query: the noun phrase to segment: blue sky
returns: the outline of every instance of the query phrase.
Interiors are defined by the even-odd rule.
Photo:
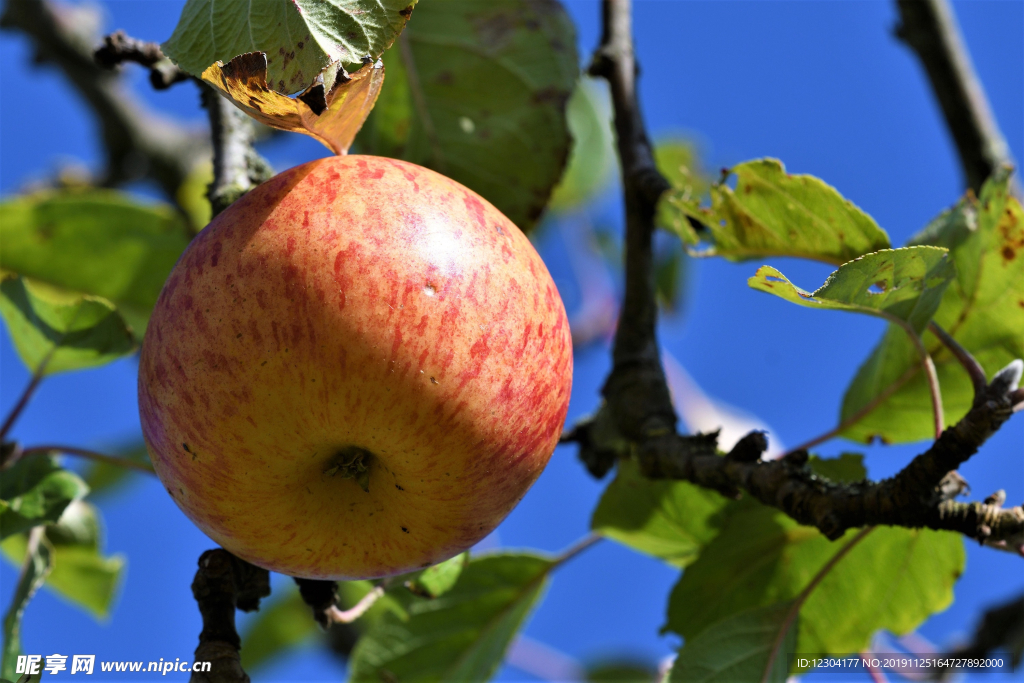
[[[653,136],[681,134],[697,141],[711,170],[763,155],[781,158],[791,172],[817,174],[873,216],[898,245],[963,192],[955,151],[916,58],[892,37],[895,4],[880,1],[722,2],[637,1],[635,30],[642,75],[639,94]],[[707,260],[691,265],[685,313],[662,320],[660,340],[709,395],[760,417],[791,446],[834,426],[845,386],[883,331],[882,323],[858,316],[811,312],[749,290],[745,282],[759,264]],[[95,653],[101,658],[146,659],[188,657],[201,625],[189,588],[198,555],[212,544],[183,517],[156,481],[142,481],[99,501],[107,520],[108,550],[129,556],[127,580],[111,621],[102,625],[44,591],[26,614],[23,641],[27,652]],[[675,570],[606,541],[562,569],[525,633],[581,661],[622,653],[652,660],[669,654],[678,640],[658,635]],[[9,194],[69,161],[95,167],[100,152],[89,114],[54,70],[32,68],[26,42],[5,32],[0,38],[0,193]],[[21,443],[64,443],[103,449],[138,436],[134,360],[128,359],[97,370],[47,379],[14,431]],[[976,67],[1015,158],[1024,160],[1024,2],[979,0],[954,4]],[[559,448],[542,478],[497,532],[501,545],[558,551],[586,533],[590,514],[604,485],[587,476],[571,448]],[[984,606],[1019,593],[1024,584],[1019,558],[967,543],[968,570],[957,586],[954,606],[928,621],[919,631],[937,644],[948,644],[965,635]],[[1024,500],[1024,417],[1018,415],[961,470],[978,498],[1003,487],[1011,504]],[[106,2],[107,30],[120,28],[143,39],[165,40],[175,23],[183,2]],[[609,364],[607,349],[596,345],[577,353],[570,421],[593,410]],[[151,91],[139,69],[130,78],[139,96],[154,108],[203,125],[195,89],[186,83],[162,94]],[[303,650],[266,670],[266,680],[339,678],[341,668],[325,655]],[[538,244],[571,313],[580,301],[561,231],[547,229]],[[28,379],[5,333],[0,341],[0,412],[7,412]],[[287,136],[262,150],[278,170],[325,154],[321,145],[299,136]],[[599,5],[591,0],[566,2],[577,23],[582,60],[586,62],[598,36]],[[875,479],[895,472],[924,446],[867,449],[869,473]],[[810,290],[824,281],[828,267],[782,259],[778,265],[795,282]],[[614,185],[593,209],[594,221],[618,222],[619,203]],[[0,571],[5,606],[17,574],[6,564]],[[820,449],[828,456],[855,447],[837,440]],[[509,668],[501,680],[535,680]]]

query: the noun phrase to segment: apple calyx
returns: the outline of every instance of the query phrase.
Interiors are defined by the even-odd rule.
[[[323,473],[329,476],[339,475],[343,478],[353,478],[364,492],[369,492],[369,464],[373,456],[372,452],[357,446],[351,445],[340,449],[333,459],[333,464]]]

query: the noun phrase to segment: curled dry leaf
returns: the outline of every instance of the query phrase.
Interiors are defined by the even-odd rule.
[[[368,63],[349,75],[337,61],[324,68],[309,87],[293,98],[271,89],[267,81],[268,66],[265,52],[252,52],[235,57],[226,64],[219,61],[203,71],[202,78],[257,121],[278,129],[307,134],[323,143],[336,154],[345,154],[374,105],[384,80],[384,70],[382,62]]]

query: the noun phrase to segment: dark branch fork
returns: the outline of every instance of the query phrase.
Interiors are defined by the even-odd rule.
[[[614,344],[613,369],[603,389],[604,404],[592,419],[577,426],[562,439],[580,444],[580,457],[595,476],[603,476],[620,457],[634,457],[646,477],[683,479],[734,497],[745,491],[765,504],[782,510],[800,523],[815,526],[833,540],[849,529],[876,524],[953,530],[987,544],[1024,553],[1024,511],[1020,506],[1004,509],[998,495],[982,503],[960,503],[952,500],[965,486],[956,471],[1024,402],[1019,385],[1022,364],[1016,360],[988,383],[967,351],[957,354],[974,381],[976,392],[973,408],[895,477],[880,482],[836,483],[813,474],[807,465],[808,453],[801,449],[778,461],[761,461],[768,442],[762,433],[750,433],[723,458],[717,451],[717,434],[684,436],[675,433],[676,422],[657,348],[655,328],[657,310],[652,277],[652,237],[657,200],[669,186],[655,166],[636,96],[637,67],[631,37],[631,0],[603,0],[603,35],[589,72],[607,78],[611,89],[626,208],[625,299]]]

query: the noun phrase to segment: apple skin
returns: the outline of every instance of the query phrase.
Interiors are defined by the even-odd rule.
[[[147,328],[140,359],[139,402],[143,433],[157,474],[176,503],[195,524],[221,546],[253,564],[291,576],[318,579],[353,579],[397,575],[445,560],[479,542],[505,518],[544,469],[561,434],[569,400],[573,360],[570,333],[563,303],[543,262],[522,232],[482,197],[443,175],[402,161],[364,156],[341,156],[314,161],[279,174],[228,208],[193,240],[167,280]],[[355,480],[332,473],[339,449],[353,445],[370,451],[368,493]]]

